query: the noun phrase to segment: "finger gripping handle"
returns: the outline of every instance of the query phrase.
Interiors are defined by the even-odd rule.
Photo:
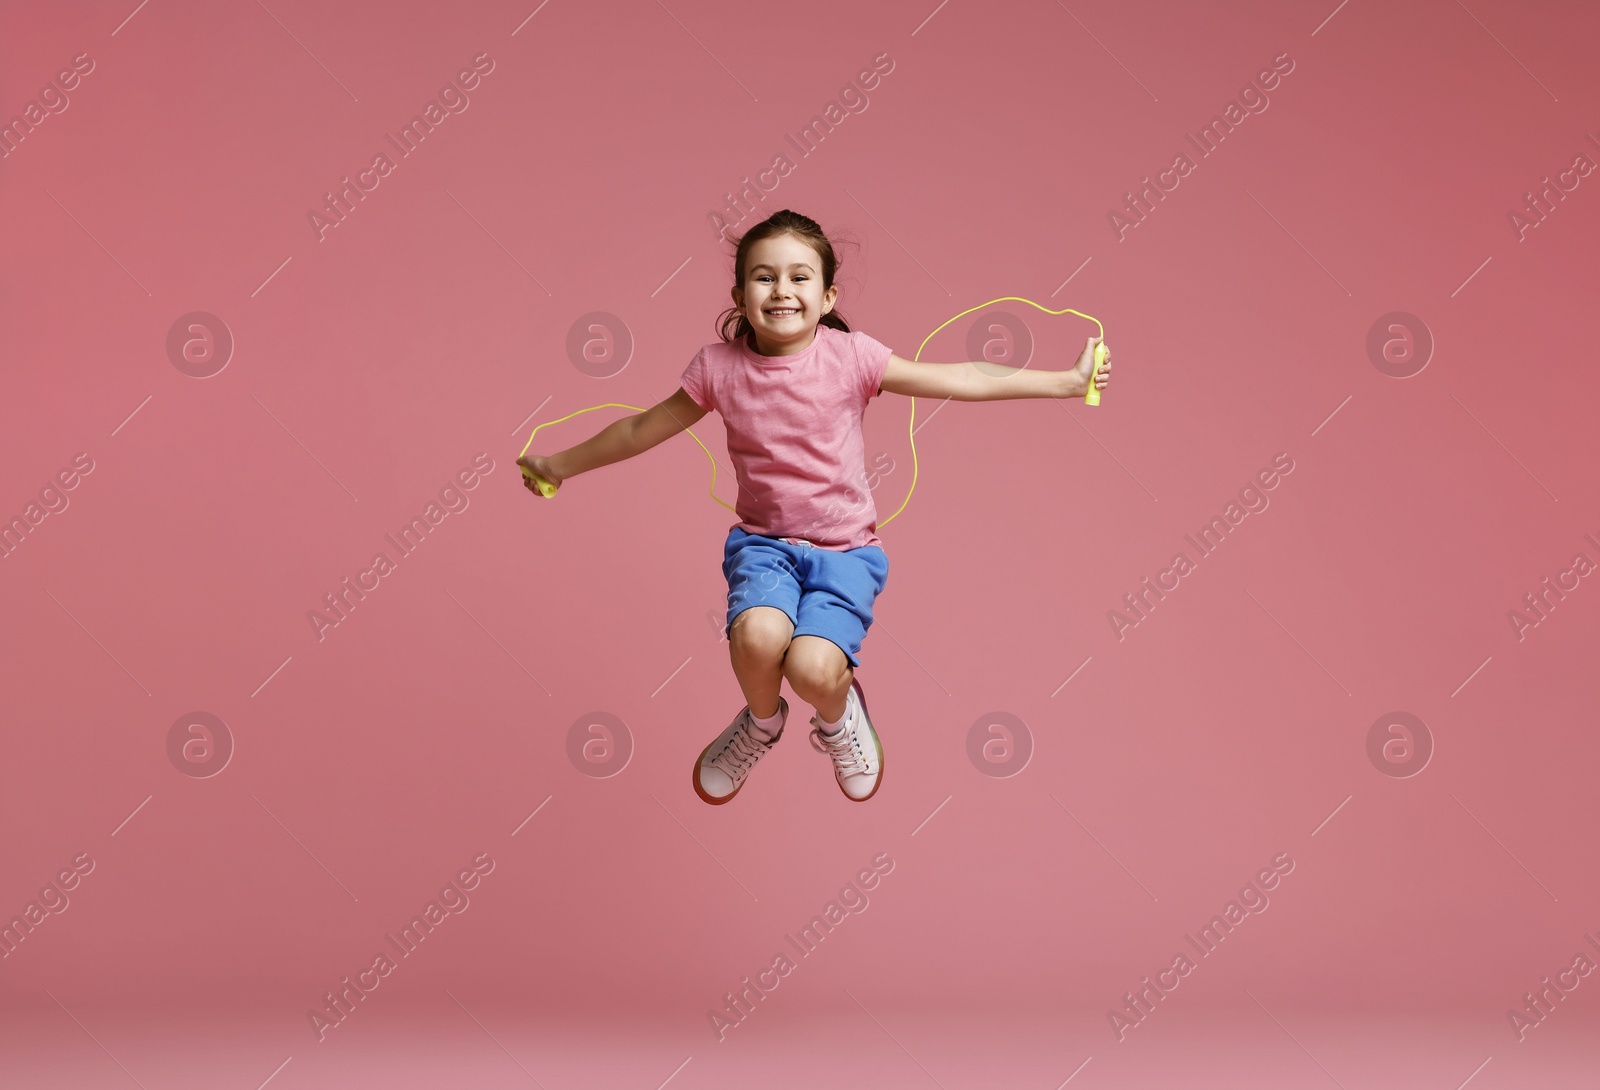
[[[1090,375],[1088,388],[1085,394],[1085,404],[1089,406],[1098,406],[1100,402],[1100,390],[1094,385],[1094,380],[1108,353],[1109,352],[1103,342],[1094,347],[1094,368]]]
[[[554,496],[559,486],[534,473],[529,467],[523,464],[520,468],[524,478],[533,482],[541,495],[546,498],[550,498]]]

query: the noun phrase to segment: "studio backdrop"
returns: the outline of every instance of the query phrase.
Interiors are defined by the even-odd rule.
[[[1600,885],[1595,869],[1600,547],[1593,314],[1600,204],[1600,12],[1581,2],[991,3],[412,2],[97,0],[0,8],[0,579],[4,753],[0,766],[0,1082],[15,1087],[1255,1087],[1586,1087],[1600,1063]],[[523,486],[519,454],[552,455],[669,396],[732,302],[736,240],[782,208],[816,219],[837,249],[838,314],[907,361],[1065,371],[1102,323],[1115,374],[1100,399],[871,397],[863,414],[861,478],[890,567],[856,671],[884,751],[882,788],[864,805],[843,796],[790,685],[788,731],[727,806],[696,797],[691,766],[746,702],[731,668],[723,552],[740,488],[721,416],[541,496]]]

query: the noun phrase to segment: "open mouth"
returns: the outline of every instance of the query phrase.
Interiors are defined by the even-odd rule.
[[[784,318],[798,314],[798,308],[776,308],[765,311],[769,317],[778,318]]]

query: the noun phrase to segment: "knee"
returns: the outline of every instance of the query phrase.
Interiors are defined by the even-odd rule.
[[[737,613],[729,631],[730,654],[741,657],[752,657],[773,661],[782,660],[789,645],[794,626],[783,611],[774,607],[754,606]]]
[[[847,683],[851,668],[843,651],[830,641],[819,637],[802,636],[794,639],[784,663],[785,676],[799,695],[825,695],[836,691]]]

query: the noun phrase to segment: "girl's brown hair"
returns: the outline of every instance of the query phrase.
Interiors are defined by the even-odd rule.
[[[742,288],[745,280],[745,270],[750,250],[757,241],[786,233],[790,234],[816,251],[821,261],[824,291],[833,286],[838,263],[832,244],[818,223],[800,213],[784,208],[749,229],[739,239],[734,257],[734,272],[736,284]],[[725,342],[743,339],[754,348],[751,326],[743,313],[733,306],[720,314],[717,325],[720,338]],[[846,332],[851,330],[836,307],[819,317],[819,323]]]

